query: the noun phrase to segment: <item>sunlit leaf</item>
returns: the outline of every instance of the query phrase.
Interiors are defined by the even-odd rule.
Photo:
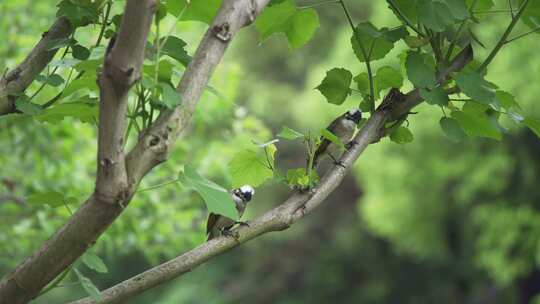
[[[273,172],[270,168],[267,160],[264,155],[252,150],[246,149],[235,154],[228,165],[229,172],[231,176],[233,187],[238,187],[247,184],[257,187],[273,177]]]
[[[185,20],[200,21],[205,23],[210,24],[212,20],[216,14],[221,4],[221,0],[167,0],[166,5],[167,12],[177,17],[183,10],[183,14],[180,20]]]
[[[56,191],[47,191],[43,192],[38,192],[31,195],[27,198],[27,202],[32,205],[42,205],[46,204],[52,207],[58,207],[63,206],[67,204],[71,204],[76,203],[76,199],[72,198],[73,197],[68,197],[61,193]]]
[[[285,139],[292,140],[304,137],[304,134],[301,133],[285,126],[283,126],[281,131],[280,132],[277,136]]]
[[[159,84],[162,90],[162,102],[167,108],[172,109],[176,107],[177,105],[181,104],[182,100],[181,96],[170,84],[166,83],[161,83]]]
[[[333,143],[340,147],[344,148],[344,143],[335,135],[328,130],[326,129],[322,129],[321,132],[321,136],[329,140]]]
[[[463,109],[463,111],[453,111],[451,114],[452,118],[456,120],[468,136],[473,137],[475,136],[492,138],[498,140],[502,139],[502,136],[497,126],[493,124],[482,108],[476,106],[471,103],[467,103],[471,105],[466,104]]]
[[[523,121],[524,124],[531,130],[540,138],[540,120],[535,118],[530,117],[526,117]]]
[[[95,271],[99,273],[107,273],[108,271],[107,267],[100,257],[90,250],[88,250],[81,256],[81,260],[86,266]]]
[[[179,178],[183,185],[196,191],[201,195],[209,211],[210,212],[223,215],[232,219],[237,220],[238,218],[238,213],[236,209],[234,201],[233,201],[229,192],[221,186],[199,175],[195,168],[190,165],[186,165],[183,172],[180,173]]]

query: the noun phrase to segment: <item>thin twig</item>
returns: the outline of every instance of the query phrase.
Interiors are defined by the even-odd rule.
[[[370,105],[370,112],[376,111],[375,110],[374,86],[373,74],[371,68],[370,59],[367,53],[364,45],[360,38],[352,20],[352,18],[343,0],[339,0],[353,32],[353,35],[359,45],[362,55],[364,58],[365,63],[368,75],[370,91],[370,97],[369,95]]]
[[[509,25],[493,49],[485,60],[477,70],[479,72],[483,71],[491,62],[495,57],[500,50],[506,43],[508,37],[519,20],[530,0],[524,0],[517,13],[512,19]]]
[[[540,27],[538,27],[534,29],[524,33],[512,38],[505,41],[504,44],[507,44],[514,41],[526,36],[533,33],[540,31]]]

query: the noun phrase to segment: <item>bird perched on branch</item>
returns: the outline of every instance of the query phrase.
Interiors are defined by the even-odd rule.
[[[208,241],[218,236],[223,235],[230,235],[230,229],[236,224],[245,225],[245,223],[236,221],[230,218],[214,213],[210,213],[207,223],[207,229]],[[231,196],[234,202],[240,218],[242,216],[248,203],[252,198],[255,192],[254,188],[249,185],[244,185],[244,186],[231,190]]]
[[[362,117],[362,112],[357,109],[353,109],[346,112],[334,120],[330,124],[326,129],[339,138],[341,142],[347,145],[350,145],[350,141],[354,134],[356,128]],[[313,168],[315,168],[320,160],[324,155],[328,155],[336,164],[340,165],[339,161],[334,157],[333,153],[337,152],[339,147],[328,139],[323,137],[317,149],[314,154],[313,164]]]

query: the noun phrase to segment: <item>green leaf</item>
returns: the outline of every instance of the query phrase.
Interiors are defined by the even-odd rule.
[[[469,15],[464,0],[419,0],[418,5],[418,18],[420,22],[429,28],[437,32],[441,32],[451,25],[458,21],[466,19]]]
[[[301,133],[285,126],[283,126],[281,131],[280,132],[277,136],[285,139],[292,140],[304,137],[304,134]]]
[[[261,155],[255,151],[247,149],[235,154],[228,165],[229,172],[231,176],[233,187],[238,187],[247,184],[257,187],[269,179],[273,178],[273,171],[268,166],[267,161],[264,155]]]
[[[429,42],[429,40],[427,39],[415,36],[408,36],[404,38],[405,43],[411,48],[418,48],[428,44]]]
[[[290,186],[300,186],[301,188],[310,187],[314,185],[319,182],[319,177],[315,170],[311,170],[311,180],[307,174],[305,168],[298,168],[296,169],[291,169],[287,170],[286,178],[287,182]],[[310,180],[312,181],[310,185]]]
[[[63,206],[66,204],[73,204],[77,202],[76,198],[70,197],[65,197],[62,193],[54,191],[47,191],[45,192],[38,192],[31,195],[27,198],[27,202],[32,205],[42,205],[46,204],[52,207],[58,207]]]
[[[317,12],[313,9],[304,9],[296,12],[296,14],[292,17],[288,28],[286,34],[290,46],[294,49],[300,48],[310,41],[314,35],[316,31],[320,26],[319,19]]]
[[[459,142],[466,138],[467,135],[464,132],[457,121],[454,119],[447,117],[442,117],[440,121],[439,122],[440,126],[444,133],[450,140],[455,142]]]
[[[74,102],[72,103],[67,103],[57,104],[44,110],[35,117],[38,121],[52,123],[57,123],[61,121],[67,117],[71,117],[79,120],[86,123],[95,123],[98,119],[98,108],[97,104],[88,103],[80,102]]]
[[[99,273],[107,273],[108,271],[107,267],[100,257],[98,256],[90,250],[86,251],[81,257],[81,261],[89,268]]]
[[[469,14],[465,0],[441,0],[448,6],[450,14],[456,19],[459,20],[464,20],[469,17]]]
[[[436,85],[435,73],[434,69],[426,63],[424,56],[420,53],[411,51],[412,52],[408,52],[406,61],[405,65],[407,73],[409,79],[416,87],[425,88],[432,88]]]
[[[344,148],[345,147],[343,142],[335,135],[328,130],[326,129],[322,129],[320,133],[321,133],[321,136],[329,140],[333,143],[342,148]]]
[[[48,84],[54,87],[57,87],[63,84],[64,83],[64,79],[59,75],[57,74],[53,74],[48,76],[46,80],[47,84]]]
[[[93,299],[97,302],[101,301],[101,295],[99,290],[90,279],[84,276],[79,270],[75,269],[74,270],[75,272],[80,284],[87,293]]]
[[[75,59],[84,60],[88,59],[90,55],[90,51],[86,48],[80,45],[76,45],[72,46],[72,55]]]
[[[93,23],[97,23],[99,20],[99,11],[100,1],[81,1],[63,0],[57,5],[58,7],[57,16],[66,16],[75,28]]]
[[[343,103],[347,97],[351,92],[350,86],[352,79],[352,73],[346,69],[340,68],[334,68],[326,73],[326,76],[321,83],[317,88],[326,98],[328,102],[334,104],[339,105]]]
[[[520,109],[519,105],[516,101],[514,96],[513,95],[509,93],[504,91],[499,90],[495,92],[496,98],[498,102],[503,108],[507,110],[514,109]]]
[[[540,137],[540,120],[530,117],[526,117],[523,121],[524,124],[539,137]]]
[[[272,166],[273,168],[275,161],[275,155],[277,151],[277,148],[275,144],[266,144],[263,148],[265,149],[265,153],[268,155],[268,159]]]
[[[51,61],[49,65],[52,67],[66,68],[73,67],[80,63],[81,61],[77,59],[71,58],[62,58],[64,59],[55,60]]]
[[[451,115],[459,124],[468,136],[473,137],[475,136],[480,137],[486,137],[495,139],[500,140],[502,136],[498,128],[490,119],[486,114],[484,109],[474,105],[470,105],[473,103],[468,103],[464,106],[463,111],[453,111]]]
[[[395,142],[399,144],[405,144],[413,141],[413,134],[408,128],[401,126],[397,128],[390,134],[390,139],[394,142]]]
[[[353,80],[357,85],[357,89],[361,92],[363,96],[366,96],[370,94],[369,89],[369,79],[368,74],[364,72],[365,73],[360,73],[359,75],[355,76]]]
[[[481,11],[487,11],[491,9],[494,5],[493,1],[491,0],[466,0],[466,1],[467,8],[468,6],[470,10]],[[475,6],[473,8],[472,5],[474,2]]]
[[[76,92],[80,92],[84,90],[93,91],[98,91],[98,86],[96,80],[96,76],[91,73],[84,73],[83,76],[70,82],[64,91],[62,95],[65,97],[67,97]]]
[[[159,84],[162,90],[162,104],[169,109],[172,109],[179,105],[182,101],[182,97],[181,96],[170,84],[166,83],[161,83]]]
[[[163,59],[159,61],[158,77],[158,81],[161,82],[169,83],[171,80],[172,75],[174,67],[176,67],[172,63],[165,59]],[[144,65],[143,66],[143,74],[153,79],[155,74],[156,69],[155,64],[146,64]]]
[[[199,21],[209,24],[211,23],[219,8],[221,4],[221,0],[188,0],[190,1],[182,0],[167,0],[166,6],[167,12],[175,16],[179,16],[183,9],[184,10],[183,14],[180,20],[184,20]]]
[[[38,105],[31,102],[27,95],[24,95],[20,97],[15,101],[15,105],[16,109],[27,115],[34,115],[40,113],[42,109],[41,106]]]
[[[288,28],[291,18],[295,15],[296,11],[296,7],[294,3],[290,0],[286,0],[281,3],[265,8],[257,18],[255,22],[255,27],[259,33],[261,41],[264,41],[274,33],[285,32]]]
[[[386,28],[377,29],[374,25],[368,22],[358,24],[351,38],[352,47],[357,57],[361,62],[365,62],[366,59],[372,61],[384,58],[393,48],[396,41],[405,37],[407,33],[403,26],[396,29],[390,30]],[[364,48],[363,51],[359,41],[360,40]]]
[[[533,30],[536,29],[540,27],[540,2],[536,1],[530,1],[521,18],[521,21],[526,25]],[[536,31],[537,35],[540,31]]]
[[[294,49],[301,47],[311,40],[320,24],[317,11],[311,8],[307,9],[297,9],[294,3],[290,0],[286,0],[275,5],[265,8],[255,22],[255,26],[260,35],[260,40],[264,41],[273,34],[278,33],[284,33],[287,37],[290,46]]]
[[[387,0],[387,3],[391,1],[397,6],[400,13],[397,12],[393,7],[389,5],[389,6],[392,10],[398,19],[405,21],[401,19],[401,14],[405,16],[405,18],[414,24],[418,23],[417,22],[417,0]]]
[[[443,89],[439,87],[436,87],[430,90],[424,89],[420,89],[420,96],[424,99],[425,99],[427,103],[432,105],[447,106],[449,101],[449,97]]]
[[[161,54],[167,55],[176,60],[186,67],[191,60],[191,56],[189,55],[185,49],[187,43],[178,37],[172,36],[161,38],[160,43],[163,43],[164,39],[167,39],[161,50]]]
[[[180,173],[179,178],[183,184],[185,186],[198,192],[204,200],[209,212],[220,214],[235,220],[239,219],[238,213],[236,209],[235,204],[231,197],[231,194],[224,188],[198,174],[194,167],[190,165],[186,165],[183,172]]]
[[[383,66],[377,70],[375,78],[376,85],[377,89],[377,92],[389,88],[400,88],[403,83],[403,77],[399,71],[389,66]]]
[[[460,89],[469,97],[478,102],[489,105],[497,102],[496,97],[495,91],[492,84],[483,79],[483,78],[479,73],[473,72],[460,72],[455,78],[457,84]]]

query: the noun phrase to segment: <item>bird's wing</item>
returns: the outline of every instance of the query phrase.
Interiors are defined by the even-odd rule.
[[[206,233],[209,234],[216,223],[219,217],[219,215],[214,213],[210,213],[207,222]]]

